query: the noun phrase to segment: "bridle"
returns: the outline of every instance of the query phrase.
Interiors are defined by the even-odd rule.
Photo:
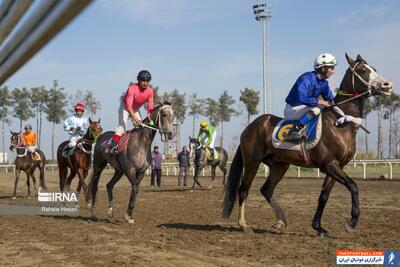
[[[25,157],[27,155],[27,151],[28,151],[25,146],[24,146],[21,138],[20,135],[14,135],[13,134],[12,139],[14,136],[18,138],[18,143],[17,145],[13,143],[12,142],[10,146],[16,148],[17,157]],[[24,149],[24,153],[22,154],[18,154],[18,149],[21,149],[22,148]]]
[[[154,123],[158,125],[158,128],[153,127],[145,124],[143,124],[143,127],[148,128],[154,131],[159,131],[161,136],[161,141],[165,142],[167,139],[166,135],[166,131],[163,128],[160,112],[162,111],[160,110],[166,109],[168,108],[172,110],[172,106],[170,105],[163,105],[157,110],[156,119],[155,117]],[[164,136],[164,140],[163,138]]]
[[[91,126],[90,125],[89,130],[88,138],[83,138],[81,139],[81,143],[82,145],[80,147],[83,152],[87,154],[91,154],[91,149],[89,150],[85,149],[83,145],[87,144],[91,146],[92,144],[96,142],[97,138],[102,134],[101,132],[96,135],[93,130],[93,127]]]
[[[361,95],[361,94],[371,96],[373,92],[374,90],[375,92],[375,86],[376,80],[377,80],[382,76],[377,73],[371,73],[369,76],[369,80],[367,81],[359,74],[356,71],[357,66],[361,63],[365,63],[363,64],[370,66],[364,61],[359,61],[353,66],[355,67],[349,67],[352,73],[352,87],[355,93],[354,96]],[[361,83],[362,83],[366,86],[368,90],[360,94],[361,93],[357,92],[355,85],[355,77],[357,77]],[[375,74],[373,78],[372,80],[371,78],[371,74]]]

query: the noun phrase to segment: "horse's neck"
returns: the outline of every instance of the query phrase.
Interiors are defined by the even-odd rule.
[[[354,93],[356,93],[355,89],[353,87],[351,80],[351,76],[348,69],[339,87],[339,91],[349,95],[341,95],[337,94],[335,98],[335,103],[337,104],[350,98],[349,94],[350,95],[354,95]],[[363,113],[363,106],[364,108],[363,98],[358,98],[338,106],[344,111],[345,115],[350,115],[354,117],[362,117]]]

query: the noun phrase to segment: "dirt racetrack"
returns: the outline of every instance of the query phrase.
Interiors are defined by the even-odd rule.
[[[285,179],[278,185],[275,195],[277,200],[285,210],[289,225],[286,234],[275,234],[271,226],[276,222],[272,210],[258,191],[265,179],[255,178],[246,207],[246,219],[252,226],[255,233],[243,233],[236,224],[238,211],[236,207],[230,220],[221,219],[221,212],[218,207],[222,190],[219,177],[216,189],[208,190],[199,190],[192,192],[178,188],[176,184],[176,177],[164,177],[162,190],[149,188],[149,176],[143,180],[134,214],[136,224],[128,225],[123,217],[130,194],[130,186],[125,178],[115,187],[115,204],[116,210],[114,218],[108,219],[106,214],[107,208],[105,185],[112,173],[106,172],[102,177],[98,196],[97,221],[89,221],[89,210],[84,207],[83,196],[80,201],[81,207],[79,216],[73,217],[18,215],[0,215],[0,265],[27,266],[181,266],[333,266],[336,249],[400,250],[400,181],[357,180],[360,192],[361,216],[355,232],[347,233],[343,225],[350,215],[350,194],[343,186],[336,184],[331,194],[322,220],[323,226],[332,234],[331,238],[319,238],[310,226],[316,207],[323,179]],[[11,204],[39,204],[36,198],[26,199],[26,180],[24,176],[20,180],[17,200],[10,200],[14,179],[12,174],[0,174],[0,205]],[[58,189],[56,172],[46,172],[46,181],[50,192]],[[206,185],[210,179],[202,177],[201,181]],[[74,189],[78,180],[74,180]]]

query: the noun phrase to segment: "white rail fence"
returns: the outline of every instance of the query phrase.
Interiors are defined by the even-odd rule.
[[[385,172],[379,175],[386,175],[388,179],[400,178],[400,159],[383,159],[379,160],[353,160],[347,165],[346,170],[350,173],[349,175],[361,166],[362,167],[361,178],[366,179],[371,176],[372,170],[377,169],[378,166]],[[325,175],[320,173],[319,169],[304,169],[300,167],[292,167],[288,172],[287,176],[294,176],[299,178],[304,177],[324,177]],[[175,176],[179,175],[179,171],[180,169],[178,163],[163,163],[163,175],[168,176]],[[0,172],[4,173],[15,173],[15,165],[0,165]],[[268,167],[262,165],[259,170],[259,175],[266,177],[268,176]],[[46,171],[52,171],[50,172],[58,171],[57,164],[46,164]],[[211,175],[211,167],[209,165],[201,171],[201,176],[207,176]],[[194,174],[193,163],[189,170],[193,176]],[[217,168],[217,176],[221,176],[222,172]],[[145,172],[148,176],[150,173],[150,168]],[[107,169],[113,169],[108,164]],[[228,162],[228,170],[231,163],[232,162]],[[368,172],[368,168],[372,168],[373,169]]]

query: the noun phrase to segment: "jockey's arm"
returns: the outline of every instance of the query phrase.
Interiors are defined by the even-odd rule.
[[[201,143],[203,131],[204,130],[200,129],[198,135],[197,139],[199,143]]]
[[[128,111],[128,112],[130,116],[133,120],[135,124],[137,124],[141,123],[141,119],[136,112],[135,112],[131,109],[129,110]]]

